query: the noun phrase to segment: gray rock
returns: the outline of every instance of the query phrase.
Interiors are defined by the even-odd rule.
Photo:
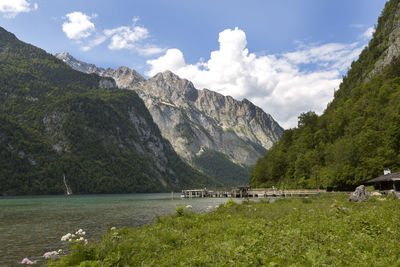
[[[102,78],[99,82],[99,87],[105,89],[111,89],[118,88],[114,80],[109,78]]]
[[[350,195],[349,201],[360,202],[365,202],[369,200],[370,194],[367,189],[366,189],[364,185],[361,185],[357,187],[354,192],[353,191]]]
[[[396,199],[400,199],[400,193],[394,190],[390,190],[390,192],[389,190],[387,194],[390,195],[388,194],[393,194],[394,195]]]

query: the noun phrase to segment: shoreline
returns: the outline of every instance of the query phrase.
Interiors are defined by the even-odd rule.
[[[136,228],[126,228],[107,232],[100,243],[78,247],[73,254],[54,262],[50,262],[49,266],[66,266],[86,261],[95,264],[107,263],[133,266],[142,265],[174,266],[179,265],[208,265],[215,266],[236,264],[277,266],[300,265],[333,265],[346,266],[350,264],[361,266],[390,266],[399,260],[400,249],[397,240],[392,237],[400,235],[400,230],[397,226],[400,219],[400,202],[387,197],[382,201],[376,198],[364,203],[349,202],[347,193],[306,198],[279,199],[272,203],[265,201],[244,201],[240,204],[229,201],[211,213],[200,214],[177,210],[174,215],[159,218],[154,224]]]

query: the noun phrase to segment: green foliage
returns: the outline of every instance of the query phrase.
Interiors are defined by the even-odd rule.
[[[184,215],[184,207],[180,205],[176,208],[176,214],[179,218],[180,217]]]
[[[214,150],[206,149],[200,156],[195,158],[193,164],[198,168],[208,175],[215,178],[219,182],[223,185],[228,186],[235,186],[243,184],[248,184],[250,173],[248,169],[232,162],[226,155],[220,152]]]
[[[302,113],[299,117],[298,127],[285,131],[280,141],[271,148],[264,158],[260,159],[252,171],[250,184],[254,187],[261,186],[276,186],[290,188],[313,188],[334,186],[340,189],[351,189],[355,186],[379,175],[385,167],[396,171],[400,169],[400,67],[400,59],[395,59],[379,74],[369,77],[368,75],[374,67],[376,61],[384,56],[383,52],[387,49],[389,34],[398,21],[396,15],[400,0],[393,0],[388,2],[381,16],[373,38],[361,54],[358,60],[354,62],[335,95],[334,100],[328,106],[324,113],[319,117],[313,112]]]
[[[153,225],[130,229],[121,229],[117,231],[120,238],[115,240],[113,232],[106,233],[102,241],[85,247],[84,252],[77,250],[70,255],[49,263],[49,266],[67,266],[83,264],[94,264],[85,266],[397,266],[400,262],[400,249],[398,245],[400,233],[399,223],[400,219],[400,202],[396,200],[389,200],[361,203],[348,202],[348,195],[328,195],[314,198],[305,204],[302,199],[285,199],[270,203],[262,201],[220,206],[216,211],[208,214],[190,214],[178,217],[174,216],[164,217]]]
[[[101,78],[95,74],[89,75],[74,70],[60,60],[40,49],[20,41],[12,34],[0,28],[0,195],[41,194],[62,194],[65,189],[63,179],[64,173],[73,193],[117,193],[170,191],[195,186],[220,185],[215,180],[191,168],[182,161],[167,141],[163,139],[157,126],[153,121],[143,102],[133,90],[105,90],[98,87]],[[162,160],[165,164],[158,168]]]

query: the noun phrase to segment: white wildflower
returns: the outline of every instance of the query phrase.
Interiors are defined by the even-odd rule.
[[[82,236],[86,234],[86,232],[81,229],[80,229],[74,234]]]
[[[116,227],[111,227],[111,230],[116,230]]]
[[[49,251],[51,252],[47,252],[42,256],[46,259],[57,256],[59,253],[56,251]]]
[[[192,205],[187,205],[186,208],[188,208],[188,209],[192,208]]]
[[[67,233],[67,234],[61,237],[61,241],[69,241],[67,240],[71,239],[72,236],[71,233]]]

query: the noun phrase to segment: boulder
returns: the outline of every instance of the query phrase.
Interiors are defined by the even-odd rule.
[[[387,195],[392,194],[394,195],[396,199],[400,199],[400,192],[398,192],[394,190],[391,190],[387,193],[389,194]]]
[[[369,200],[370,194],[367,189],[366,189],[364,185],[361,185],[357,187],[354,192],[353,191],[350,195],[349,201],[360,202],[365,202]]]

